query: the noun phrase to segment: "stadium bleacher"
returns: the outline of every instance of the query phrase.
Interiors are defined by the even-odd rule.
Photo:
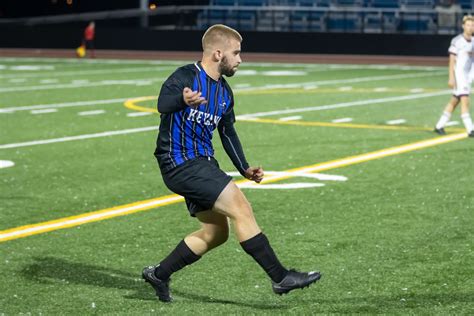
[[[438,25],[438,13],[435,9],[441,0],[210,0],[210,8],[205,10],[198,14],[197,21],[198,28],[203,29],[215,23],[224,23],[243,30],[278,31],[303,31],[359,32],[383,33],[388,32],[415,33],[435,33],[440,29]],[[463,11],[459,15],[467,13],[474,9],[474,0],[459,0],[454,3]],[[212,6],[224,6],[229,9],[216,8],[212,10]],[[459,22],[460,18],[456,16],[455,20]]]

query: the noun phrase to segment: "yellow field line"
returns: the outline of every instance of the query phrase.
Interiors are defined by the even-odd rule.
[[[0,232],[0,242],[16,239],[47,232],[66,228],[115,217],[122,216],[134,213],[177,203],[182,202],[184,199],[180,196],[173,194],[161,197],[118,206],[97,211],[40,223],[8,229]],[[300,172],[318,172],[347,166],[385,157],[447,143],[463,139],[467,137],[466,133],[455,134],[421,141],[354,156],[344,158],[316,164],[288,170],[285,175],[277,175],[266,177],[261,183],[267,183],[274,182],[293,177],[297,177]],[[253,182],[246,180],[235,181],[238,184],[248,184]]]
[[[130,109],[142,112],[147,112],[158,113],[157,109],[153,108],[150,108],[137,105],[134,103],[152,100],[156,100],[158,96],[143,96],[145,97],[141,97],[129,99],[124,102],[124,106]]]
[[[173,194],[158,198],[140,201],[92,212],[85,213],[75,216],[66,217],[55,220],[34,224],[22,226],[2,231],[0,231],[0,242],[24,237],[65,228],[76,226],[83,224],[120,216],[131,214],[137,212],[142,211],[183,201],[184,199],[180,196]]]
[[[235,94],[238,95],[251,95],[284,94],[298,94],[302,93],[309,94],[313,94],[326,93],[324,94],[333,93],[341,94],[346,93],[370,93],[374,94],[381,93],[410,93],[410,89],[394,89],[383,91],[375,91],[372,89],[357,89],[357,88],[345,90],[324,88],[313,88],[309,87],[305,89],[303,88],[272,88],[259,90],[249,91],[236,91]],[[437,92],[443,90],[435,89],[424,89],[423,91],[424,93],[431,92]]]
[[[369,129],[392,130],[419,131],[431,131],[433,128],[421,127],[396,126],[388,125],[377,125],[363,124],[341,123],[320,122],[304,121],[283,121],[271,119],[253,118],[246,119],[244,118],[239,118],[239,121],[253,122],[274,124],[285,125],[308,126],[330,127],[343,128]],[[135,103],[146,101],[154,100],[158,97],[154,96],[145,96],[143,97],[135,98],[127,100],[124,104],[124,106],[132,110],[146,112],[158,113],[156,109],[140,106]],[[459,128],[451,128],[449,129],[456,132],[463,130]]]
[[[419,131],[431,131],[433,128],[421,127],[397,126],[387,125],[376,125],[364,124],[342,123],[319,122],[307,121],[282,121],[273,119],[251,118],[239,118],[239,121],[243,121],[265,123],[283,125],[308,126],[333,127],[345,128],[368,129],[394,130]]]
[[[261,183],[265,183],[278,181],[292,177],[297,176],[298,173],[304,173],[319,172],[327,170],[334,169],[360,163],[395,155],[439,145],[463,139],[468,137],[467,133],[459,133],[446,136],[439,137],[403,145],[384,149],[376,151],[358,155],[330,161],[293,169],[284,172],[287,174],[270,176],[265,178]],[[252,181],[252,185],[256,185]],[[292,172],[296,175],[291,175]]]

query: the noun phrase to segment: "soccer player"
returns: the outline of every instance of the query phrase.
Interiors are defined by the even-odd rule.
[[[461,103],[461,117],[467,132],[470,137],[474,137],[473,123],[469,111],[469,96],[471,88],[471,82],[469,75],[472,67],[474,48],[472,41],[472,35],[474,28],[474,16],[466,15],[463,19],[463,33],[458,35],[452,39],[449,49],[449,79],[448,83],[449,87],[453,88],[453,95],[444,110],[444,111],[435,127],[434,131],[442,136],[446,134],[444,127],[450,119],[453,112],[459,103]]]
[[[158,111],[162,114],[155,154],[159,164],[164,182],[171,191],[184,196],[190,215],[197,218],[201,225],[201,229],[186,236],[167,257],[157,265],[146,267],[141,275],[155,290],[160,301],[171,302],[169,286],[171,274],[199,260],[205,253],[222,244],[228,239],[229,231],[228,218],[233,223],[237,237],[243,250],[259,264],[271,279],[273,291],[277,294],[284,294],[294,289],[306,287],[320,279],[320,272],[304,273],[286,269],[279,261],[267,238],[262,232],[256,221],[251,206],[244,195],[228,175],[220,169],[215,157],[212,142],[213,131],[217,128],[224,148],[234,165],[244,177],[257,183],[262,181],[264,173],[261,167],[250,167],[245,158],[242,147],[234,127],[235,118],[233,92],[223,76],[232,77],[242,61],[240,56],[242,36],[235,30],[219,23],[210,27],[202,37],[203,52],[202,61],[178,68],[163,84],[158,99]]]
[[[88,25],[84,30],[83,39],[83,44],[86,49],[86,53],[89,49],[91,53],[90,56],[91,58],[95,58],[94,44],[95,34],[95,22],[91,21]]]

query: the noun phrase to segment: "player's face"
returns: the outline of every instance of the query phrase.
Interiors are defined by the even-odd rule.
[[[220,74],[230,77],[234,75],[237,69],[242,61],[240,56],[241,48],[240,42],[236,40],[230,39],[228,49],[223,52],[223,56],[219,64],[219,70]]]
[[[473,21],[469,21],[469,20],[464,23],[463,28],[464,33],[467,34],[472,35],[474,32],[474,25]]]

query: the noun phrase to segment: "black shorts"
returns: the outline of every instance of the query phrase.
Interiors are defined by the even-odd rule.
[[[86,40],[84,39],[83,43],[87,50],[88,49],[94,49],[94,40]]]
[[[210,210],[223,190],[233,178],[219,168],[218,162],[213,157],[200,157],[188,161],[172,169],[162,173],[164,182],[171,191],[184,197],[191,216],[196,216],[196,212]]]

